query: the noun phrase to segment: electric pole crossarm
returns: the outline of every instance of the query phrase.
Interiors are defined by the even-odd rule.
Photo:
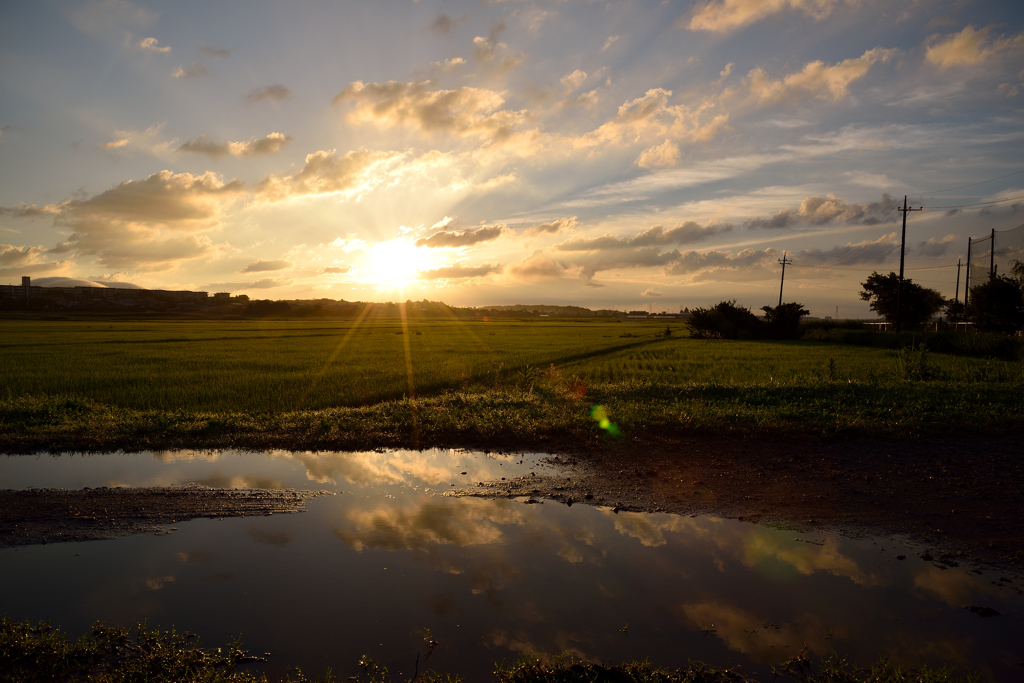
[[[784,282],[785,268],[787,264],[792,264],[792,260],[787,259],[787,252],[784,252],[783,258],[777,261],[782,265],[782,275],[780,285],[779,307],[782,305],[783,293]]]

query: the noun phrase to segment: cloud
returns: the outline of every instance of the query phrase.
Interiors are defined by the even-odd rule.
[[[304,166],[297,172],[269,176],[255,186],[256,196],[266,201],[278,201],[294,196],[340,193],[356,196],[394,179],[394,167],[406,156],[398,152],[352,151],[339,158],[334,150],[321,150],[307,155]]]
[[[606,51],[614,44],[619,40],[620,36],[618,35],[613,35],[608,37],[601,49],[602,52]]]
[[[663,143],[657,146],[649,148],[640,154],[636,161],[637,165],[645,169],[670,167],[675,166],[680,156],[680,151],[677,144],[667,138]]]
[[[177,78],[188,78],[201,77],[209,75],[209,71],[205,65],[200,62],[194,61],[188,67],[178,66],[172,73],[172,77]]]
[[[257,289],[267,289],[290,285],[292,281],[289,279],[281,279],[265,278],[260,280],[251,282],[222,282],[208,283],[201,286],[201,289],[207,291],[213,290],[228,291],[241,291]]]
[[[651,140],[668,137],[678,140],[687,140],[695,142],[711,140],[726,128],[729,120],[728,114],[710,115],[715,102],[707,101],[694,108],[683,105],[670,105],[669,100],[673,92],[662,88],[652,88],[640,97],[626,102],[620,106],[615,116],[596,129],[573,140],[572,144],[577,147],[596,147],[611,144],[632,144],[644,139]]]
[[[827,250],[813,249],[806,249],[792,254],[794,264],[809,265],[834,265],[879,264],[887,261],[894,250],[900,247],[900,243],[894,231],[877,239],[837,246]]]
[[[140,40],[132,46],[142,51],[160,54],[168,54],[172,51],[170,46],[160,47],[156,38],[148,37]]]
[[[478,266],[464,266],[460,263],[453,264],[455,265],[420,272],[417,278],[430,280],[437,279],[462,279],[483,277],[491,274],[501,272],[502,268],[501,264],[485,264]]]
[[[1024,46],[1024,32],[1011,38],[1001,37],[991,40],[989,38],[990,26],[979,30],[969,25],[959,33],[941,37],[937,35],[931,36],[926,42],[926,61],[944,70],[953,67],[979,65],[998,55]]]
[[[504,32],[506,27],[503,20],[498,20],[492,26],[487,37],[479,36],[473,38],[474,59],[487,70],[495,70],[499,72],[503,72],[515,67],[522,61],[522,56],[509,55],[499,58],[498,53],[499,49],[506,49],[507,45],[499,41],[500,34]]]
[[[427,238],[418,239],[415,243],[416,246],[424,246],[432,248],[454,248],[468,246],[496,239],[506,230],[506,226],[502,224],[484,227],[473,230],[467,230],[461,233],[453,231],[440,231]]]
[[[51,216],[57,215],[61,210],[61,206],[52,204],[43,206],[31,205],[27,205],[22,203],[11,207],[4,207],[0,206],[0,216],[9,216],[13,218],[31,218]]]
[[[249,264],[237,272],[242,273],[249,273],[273,271],[282,270],[290,268],[294,265],[286,260],[266,260],[260,259]]]
[[[733,231],[733,226],[727,224],[702,226],[693,221],[687,221],[667,230],[662,225],[656,225],[631,237],[619,237],[607,234],[596,238],[574,238],[555,246],[558,251],[601,251],[634,249],[646,247],[677,244],[690,244],[704,241],[716,235],[727,233]]]
[[[345,238],[338,237],[333,241],[328,244],[334,248],[340,248],[346,253],[356,250],[361,250],[366,248],[366,243],[363,239],[356,237],[352,234]]]
[[[339,275],[346,274],[351,271],[351,266],[332,266],[320,269],[317,274],[321,276],[328,275]]]
[[[0,267],[8,268],[12,266],[19,266],[37,264],[42,262],[42,256],[47,253],[47,248],[40,246],[31,246],[17,247],[13,245],[4,244],[0,244]]]
[[[201,44],[198,46],[199,52],[208,57],[213,57],[226,58],[230,57],[231,53],[235,48],[225,49],[219,49],[209,45]]]
[[[825,198],[814,196],[805,198],[797,210],[786,209],[781,210],[772,218],[757,218],[746,221],[744,225],[749,229],[781,229],[803,224],[824,225],[835,221],[850,224],[874,225],[879,223],[895,211],[900,203],[890,195],[884,192],[881,202],[858,204],[850,204],[832,194],[828,194]]]
[[[535,255],[517,264],[509,266],[506,272],[512,279],[527,282],[533,282],[546,279],[560,278],[564,276],[567,268],[564,264],[556,262],[544,256]]]
[[[660,292],[653,288],[649,288],[640,294],[643,297],[660,297],[665,296]]]
[[[894,49],[884,49],[879,47],[867,51],[859,57],[848,59],[833,65],[827,65],[820,60],[807,63],[801,71],[777,80],[770,78],[764,70],[759,67],[750,71],[743,81],[757,107],[781,102],[794,103],[811,96],[836,102],[846,97],[851,83],[864,77],[875,63],[888,61],[898,51]]]
[[[629,268],[639,268],[665,266],[680,258],[680,252],[676,250],[662,252],[660,247],[653,246],[606,250],[584,255],[574,259],[574,265],[582,267],[581,274],[584,279],[589,281],[599,272],[616,269]]]
[[[210,172],[200,175],[162,171],[139,181],[125,181],[99,194],[65,202],[55,220],[56,225],[73,230],[61,250],[95,258],[100,266],[117,270],[156,270],[168,267],[177,262],[211,256],[214,247],[204,232],[218,227],[226,204],[234,201],[244,194],[246,188],[238,181],[225,182],[219,175]]]
[[[578,227],[578,223],[576,215],[571,217],[563,218],[553,221],[537,225],[527,229],[523,234],[529,236],[544,234],[556,234],[571,231]]]
[[[576,70],[562,78],[561,83],[567,93],[576,89],[586,81],[587,75],[584,71],[577,69]]]
[[[778,250],[769,248],[762,251],[746,249],[734,254],[728,251],[714,250],[701,252],[695,251],[678,252],[676,258],[662,271],[667,275],[686,275],[709,270],[729,270],[733,271],[741,269],[747,270],[773,262],[779,254]]]
[[[819,20],[825,18],[837,3],[837,0],[719,0],[696,6],[688,18],[680,18],[677,22],[677,26],[686,28],[692,31],[726,32],[752,24],[774,14],[780,13],[789,9],[800,10],[805,14]]]
[[[293,94],[291,90],[283,85],[277,84],[253,88],[244,96],[244,101],[249,104],[255,104],[263,101],[278,102],[284,101],[290,99]]]
[[[116,130],[114,139],[100,146],[100,150],[118,152],[118,157],[128,152],[142,152],[165,160],[171,157],[177,138],[166,140],[162,139],[162,130],[165,124],[161,122],[150,126],[142,131]]]
[[[210,136],[205,134],[184,143],[177,149],[181,151],[203,154],[217,160],[220,156],[248,157],[265,154],[273,154],[282,150],[294,137],[274,132],[262,138],[254,138],[246,142],[226,142],[218,143],[213,141]]]
[[[430,25],[430,30],[437,35],[442,36],[451,37],[456,26],[467,18],[464,16],[456,19],[444,13],[440,13]]]
[[[492,90],[470,87],[462,87],[451,90],[430,90],[431,82],[407,83],[392,81],[385,83],[364,83],[356,80],[335,97],[334,103],[351,102],[357,104],[347,116],[349,121],[356,123],[371,123],[383,127],[409,126],[426,133],[446,133],[498,141],[508,139],[525,118],[525,112],[498,109],[505,102],[502,93]]]
[[[957,235],[949,234],[941,238],[931,238],[926,241],[921,241],[917,243],[915,253],[920,256],[927,257],[936,257],[945,255],[956,246],[954,242],[958,240]]]

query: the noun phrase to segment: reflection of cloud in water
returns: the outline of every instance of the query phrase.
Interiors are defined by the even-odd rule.
[[[274,531],[255,528],[248,528],[247,533],[255,543],[282,547],[290,543],[292,539],[291,534],[285,531]]]
[[[768,661],[774,662],[799,652],[805,643],[814,653],[823,654],[829,651],[827,637],[829,630],[816,615],[808,614],[801,615],[792,623],[779,624],[781,628],[763,627],[772,619],[764,619],[737,607],[717,601],[681,605],[684,616],[695,628],[702,629],[713,625],[714,633],[730,649]]]
[[[553,660],[557,655],[564,654],[583,660],[587,659],[586,654],[572,643],[579,642],[577,638],[572,635],[559,631],[555,637],[554,648],[548,649],[535,645],[528,634],[522,631],[512,634],[504,630],[496,630],[485,636],[484,642],[486,646],[497,648],[503,648],[522,655],[532,654],[546,660]]]
[[[151,456],[155,459],[165,463],[169,463],[179,461],[192,461],[197,460],[211,462],[219,460],[223,453],[219,451],[207,451],[209,452],[182,450],[180,451],[153,451]]]
[[[250,475],[228,476],[217,470],[212,475],[202,478],[190,478],[179,483],[197,484],[214,488],[222,488],[239,489],[243,488],[254,489],[281,489],[286,488],[280,480],[264,477]]]
[[[941,570],[930,563],[923,571],[915,572],[913,582],[914,587],[932,594],[951,606],[958,607],[971,603],[979,593],[991,594],[995,593],[990,586],[974,576],[956,570]]]
[[[622,513],[616,514],[606,511],[606,516],[614,517],[615,528],[622,534],[638,539],[642,545],[650,547],[664,546],[667,542],[665,533],[673,533],[681,535],[673,540],[673,545],[685,546],[709,543],[713,548],[702,548],[723,572],[726,565],[713,549],[718,549],[727,555],[739,560],[747,567],[754,567],[763,560],[774,559],[791,565],[801,574],[808,575],[821,571],[847,578],[862,586],[877,586],[883,583],[879,576],[863,571],[853,559],[840,552],[837,540],[829,538],[823,545],[794,542],[770,530],[742,523],[728,523],[724,520],[710,517],[694,518],[664,514]]]
[[[162,589],[166,585],[175,583],[175,577],[169,575],[146,580],[146,585],[150,590],[155,591]]]
[[[399,451],[382,452],[324,453],[275,451],[270,456],[295,460],[301,463],[306,469],[308,479],[320,484],[335,483],[341,478],[350,483],[374,485],[408,483],[421,483],[427,485],[436,485],[453,481],[462,481],[461,472],[470,468],[479,469],[479,464],[468,454],[453,450]],[[513,456],[488,457],[492,460],[514,461]]]
[[[416,550],[425,551],[435,544],[452,544],[461,547],[495,543],[503,536],[501,525],[523,525],[526,515],[521,505],[503,500],[494,501],[466,498],[460,499],[446,498],[439,500],[428,500],[422,503],[402,508],[382,505],[374,510],[351,509],[345,516],[349,523],[346,528],[335,527],[334,532],[344,542],[357,550],[382,548],[389,550]]]
[[[179,551],[176,555],[181,562],[192,562],[196,564],[205,565],[212,559],[212,555],[209,553],[193,551]]]

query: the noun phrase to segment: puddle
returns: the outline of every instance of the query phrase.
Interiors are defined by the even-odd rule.
[[[439,642],[426,666],[486,681],[495,662],[510,661],[526,651],[550,656],[563,652],[600,661],[646,658],[665,667],[683,665],[689,657],[717,664],[739,664],[762,675],[805,645],[819,656],[835,651],[855,661],[873,662],[881,653],[904,665],[947,662],[979,670],[988,679],[1020,677],[1024,655],[1024,584],[999,581],[1006,573],[937,566],[918,557],[919,550],[889,539],[845,539],[824,533],[796,534],[718,518],[613,512],[592,506],[445,497],[453,487],[540,471],[539,456],[506,456],[438,450],[354,453],[207,453],[182,451],[131,455],[0,457],[0,488],[199,485],[329,490],[337,495],[308,500],[305,514],[180,522],[172,534],[0,550],[0,585],[19,587],[0,594],[0,612],[17,619],[46,619],[78,635],[98,619],[124,626],[144,619],[152,627],[175,627],[200,633],[208,644],[221,644],[241,634],[248,650],[272,653],[271,672],[296,664],[311,674],[331,668],[341,676],[352,675],[363,653],[410,676],[418,653],[425,655],[424,628]],[[985,606],[1002,614],[984,619],[963,606]]]

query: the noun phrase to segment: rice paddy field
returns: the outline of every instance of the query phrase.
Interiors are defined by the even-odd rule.
[[[1024,370],[1020,362],[960,357],[908,349],[895,350],[810,341],[738,341],[691,339],[683,322],[587,322],[213,321],[7,321],[0,321],[0,436],[10,445],[25,436],[59,428],[67,433],[103,430],[110,434],[168,433],[182,427],[202,444],[214,432],[224,438],[258,429],[297,430],[336,442],[344,430],[376,434],[392,445],[403,443],[403,428],[429,438],[432,418],[438,420],[436,439],[487,441],[489,433],[510,436],[508,424],[519,424],[521,434],[555,438],[565,430],[593,431],[592,408],[601,404],[616,425],[670,433],[686,430],[872,431],[895,434],[956,425],[965,430],[1019,431]]]

